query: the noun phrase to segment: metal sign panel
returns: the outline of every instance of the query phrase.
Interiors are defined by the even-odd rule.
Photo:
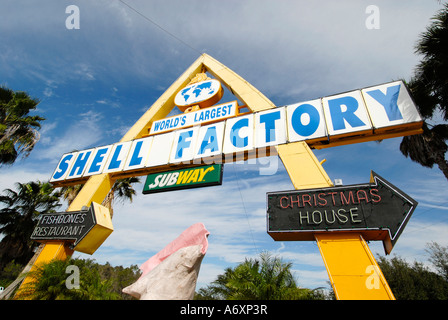
[[[361,90],[355,91],[323,98],[322,101],[327,127],[330,138],[348,134],[359,133],[371,133],[373,129],[371,123],[366,106],[362,97]]]
[[[275,240],[283,241],[288,240],[296,241],[305,240],[314,240],[314,233],[321,232],[353,231],[363,234],[365,240],[385,240],[385,252],[389,254],[417,205],[417,202],[389,182],[372,172],[373,183],[328,188],[305,190],[299,190],[267,193],[267,232]]]
[[[321,99],[316,99],[314,100],[295,104],[287,106],[288,141],[292,142],[308,140],[324,140],[328,139],[328,134],[327,132]]]
[[[43,242],[50,240],[74,240],[73,247],[74,247],[88,234],[97,223],[95,217],[94,207],[92,205],[89,209],[80,211],[41,214],[38,222],[31,236],[31,239],[36,241]]]
[[[110,173],[117,175],[128,172],[138,175],[154,172],[153,167],[166,166],[170,164],[205,159],[211,155],[217,157],[251,152],[273,146],[278,146],[305,140],[318,148],[347,143],[353,143],[417,133],[421,130],[422,120],[403,82],[400,81],[297,104],[267,110],[235,117],[238,106],[235,101],[156,121],[151,126],[151,135],[138,140],[124,141],[105,147],[85,150],[63,155],[50,180],[54,185],[63,185],[65,181],[86,179],[93,174]],[[200,130],[206,125],[214,124],[206,131]]]
[[[150,134],[157,134],[170,131],[193,126],[213,122],[220,121],[232,117],[236,117],[238,109],[236,101],[226,103],[192,112],[185,113],[153,122],[150,130]]]
[[[216,164],[214,165],[204,166],[166,172],[153,174],[148,175],[143,190],[143,194],[177,190],[184,189],[201,187],[218,185],[222,184],[223,167],[222,164]]]

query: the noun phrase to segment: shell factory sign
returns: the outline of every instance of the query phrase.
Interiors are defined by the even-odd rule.
[[[237,101],[214,105],[223,95],[221,84],[218,80],[206,78],[188,85],[177,93],[174,101],[178,108],[185,113],[153,122],[147,136],[137,139],[64,154],[60,160],[50,180],[55,186],[70,183],[79,183],[93,175],[104,173],[142,175],[150,173],[167,171],[175,165],[200,164],[208,160],[217,163],[232,161],[235,154],[253,154],[269,147],[301,141],[306,141],[311,147],[322,148],[343,144],[382,139],[393,136],[401,136],[400,132],[420,129],[422,120],[403,82],[398,81],[267,110],[261,112],[240,114]],[[258,152],[259,157],[267,153]]]
[[[337,299],[380,298],[394,299],[384,277],[379,273],[381,290],[371,290],[366,285],[371,276],[364,272],[377,265],[364,240],[382,240],[386,253],[390,253],[417,205],[416,201],[373,172],[369,183],[335,188],[311,150],[422,133],[423,121],[404,83],[396,81],[288,105],[277,107],[246,81],[231,70],[207,55],[203,55],[172,85],[134,125],[120,142],[63,154],[49,180],[55,187],[86,183],[72,208],[90,205],[91,199],[104,199],[113,181],[119,178],[147,175],[143,194],[222,184],[223,163],[256,157],[279,155],[296,190],[267,193],[267,232],[275,241],[300,241],[315,240],[323,257]],[[36,241],[71,241],[75,250],[92,254],[113,230],[108,210],[92,202],[92,210],[55,214],[43,217],[32,235]],[[224,94],[223,83],[235,97],[234,101],[220,102]],[[168,114],[176,106],[181,113],[163,118],[161,114]],[[41,260],[45,260],[53,250],[51,246]],[[207,77],[206,71],[220,80]],[[321,186],[306,191],[306,186]],[[105,175],[89,180],[93,175]]]

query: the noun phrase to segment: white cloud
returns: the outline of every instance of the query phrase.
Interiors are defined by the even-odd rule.
[[[53,92],[52,88],[46,87],[48,88],[45,88],[43,93],[46,97],[50,97],[53,96],[54,92]]]
[[[14,184],[17,182],[26,183],[31,181],[35,181],[39,180],[43,182],[48,180],[49,176],[45,173],[32,170],[24,169],[15,165],[11,167],[4,167],[0,168],[0,177],[1,175],[0,184],[0,192],[7,188],[15,190]]]
[[[329,282],[327,270],[323,270],[293,270],[297,283],[300,287],[312,289],[319,288],[323,288],[328,290],[332,286],[327,282]]]
[[[57,162],[63,154],[75,150],[82,150],[95,145],[103,136],[103,129],[101,126],[101,120],[104,118],[102,114],[92,111],[79,114],[79,121],[73,121],[71,125],[63,130],[63,132],[60,136],[55,135],[49,140],[48,137],[45,141],[45,147],[37,150],[35,156],[41,160],[49,160],[52,162]],[[57,124],[61,126],[62,122]]]
[[[92,68],[89,64],[85,63],[80,63],[73,67],[73,73],[81,78],[81,80],[89,80],[87,81],[95,80],[94,72],[93,72]]]

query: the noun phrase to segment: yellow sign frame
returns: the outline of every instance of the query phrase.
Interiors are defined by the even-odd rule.
[[[389,287],[377,264],[366,243],[359,234],[338,234],[332,233],[315,237],[327,269],[337,299],[395,299]],[[174,107],[174,100],[177,93],[188,84],[195,75],[202,72],[207,72],[217,79],[253,113],[277,107],[270,100],[243,78],[221,63],[206,54],[202,54],[153,104],[122,138],[120,142],[129,141],[146,136],[153,122],[167,117],[170,112]],[[295,189],[307,189],[333,186],[332,182],[306,142],[303,141],[275,146],[275,150],[282,161],[290,177]],[[107,173],[96,175],[89,178],[80,192],[71,204],[67,211],[76,211],[85,206],[90,206],[93,202],[102,203],[111,189],[116,179],[136,174],[128,171],[125,175],[114,175]],[[323,148],[340,145],[421,133],[421,125],[413,124],[398,131],[384,132],[379,135],[365,136],[348,139],[342,139],[326,145],[320,144],[313,145],[314,148]],[[61,259],[70,256],[73,252],[63,243],[45,245],[34,265],[49,261],[54,258]],[[382,286],[373,289],[366,287],[366,271],[372,265]],[[338,259],[338,254],[341,250],[345,252],[344,259]],[[344,276],[339,275],[340,270],[344,270]],[[78,182],[72,180],[71,184]],[[356,241],[352,239],[357,236]]]

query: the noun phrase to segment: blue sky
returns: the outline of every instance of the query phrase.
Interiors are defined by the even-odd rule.
[[[14,183],[49,179],[63,153],[117,142],[170,85],[204,52],[226,65],[247,80],[278,106],[286,105],[400,79],[409,79],[420,58],[413,53],[417,39],[441,5],[436,1],[407,1],[405,6],[399,1],[275,1],[271,0],[219,1],[188,0],[144,1],[129,0],[124,1],[168,32],[164,31],[119,1],[20,1],[0,2],[0,83],[14,90],[22,90],[41,100],[37,112],[47,119],[43,124],[39,143],[28,158],[17,162],[13,166],[0,168],[0,190],[14,187]],[[113,223],[115,231],[92,256],[78,253],[74,255],[114,265],[140,265],[194,223],[203,222],[210,233],[208,251],[203,261],[199,278],[199,287],[208,284],[227,268],[267,250],[292,263],[299,285],[311,288],[328,285],[328,277],[316,242],[275,242],[266,232],[266,192],[294,189],[280,160],[273,157],[244,163],[225,164],[223,186],[148,195],[141,194],[144,185],[136,185],[138,195],[132,203],[115,203]],[[426,244],[432,241],[447,246],[448,218],[447,181],[437,168],[424,168],[403,156],[399,151],[400,138],[372,142],[313,151],[319,160],[326,159],[324,167],[331,179],[342,179],[344,184],[367,183],[371,169],[403,190],[420,203],[392,253],[408,260],[427,262]],[[66,29],[66,7],[74,4],[80,9],[80,29]],[[366,7],[374,3],[380,11],[379,29],[367,29]],[[385,255],[381,243],[372,241],[369,246],[375,255]],[[232,100],[228,92],[221,102]]]

